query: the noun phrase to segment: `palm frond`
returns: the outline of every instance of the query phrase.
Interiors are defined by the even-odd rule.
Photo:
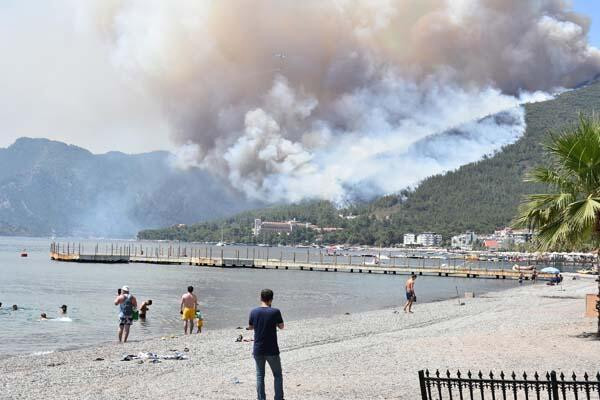
[[[572,225],[574,229],[584,229],[585,227],[594,225],[600,212],[600,199],[589,196],[586,199],[571,203],[567,208],[567,212],[569,220],[568,222]]]
[[[557,170],[546,167],[536,167],[529,172],[526,176],[525,182],[533,182],[545,184],[553,187],[558,190],[565,192],[572,192],[576,190],[576,182],[573,182],[569,176],[564,174]]]
[[[593,188],[598,186],[600,175],[600,123],[597,119],[587,118],[580,116],[580,120],[579,124],[575,129],[564,131],[558,135],[553,135],[550,143],[546,144],[545,148],[553,157],[556,162],[553,165],[555,172],[562,175],[570,175],[578,181],[583,186],[587,188]]]
[[[538,167],[531,171],[526,180],[545,184],[554,189],[555,193],[532,194],[525,198],[514,221],[514,226],[531,228],[537,233],[535,244],[539,249],[546,250],[561,248],[572,248],[593,242],[600,243],[600,121],[595,118],[587,118],[580,116],[579,126],[552,136],[552,141],[544,146],[551,157],[548,165]]]

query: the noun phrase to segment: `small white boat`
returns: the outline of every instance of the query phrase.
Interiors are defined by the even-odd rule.
[[[514,264],[512,268],[513,271],[523,271],[521,272],[532,271],[534,268],[534,266],[519,266],[518,264]]]
[[[576,272],[580,274],[591,275],[596,275],[598,274],[597,270],[591,269],[581,269]]]

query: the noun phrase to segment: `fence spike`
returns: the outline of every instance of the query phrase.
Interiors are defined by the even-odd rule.
[[[467,375],[470,380],[472,376],[472,375],[470,370],[468,370]]]
[[[600,382],[600,370],[598,373],[597,371],[596,377],[598,382]]]
[[[539,380],[539,375],[537,371],[535,371],[534,376],[535,380]]]
[[[516,380],[516,373],[513,371],[511,375],[512,379],[515,380]]]
[[[451,374],[449,370],[447,369],[446,375],[449,379],[450,378]]]
[[[547,380],[550,380],[550,373],[548,372],[546,372],[546,376]]]
[[[505,379],[505,375],[503,371],[501,371],[500,374],[501,379],[504,380]]]
[[[490,379],[492,379],[493,381],[494,377],[493,373],[490,369],[489,377],[490,375]]]
[[[437,375],[435,376],[439,378],[440,374],[439,370],[437,368],[435,374]]]
[[[478,374],[479,379],[483,379],[483,375],[481,371],[481,369]]]
[[[588,381],[589,376],[588,376],[587,372],[584,372],[584,380],[587,381]]]
[[[526,380],[527,380],[527,375],[525,371],[523,373],[523,379]]]
[[[576,375],[574,371],[573,370],[572,376],[572,378],[575,382],[576,380]]]
[[[563,372],[561,372],[559,376],[561,380],[564,380],[565,376]]]
[[[460,380],[461,374],[460,370],[457,370],[457,376]]]
[[[428,369],[425,370],[425,374],[428,378],[430,375],[430,373]]]

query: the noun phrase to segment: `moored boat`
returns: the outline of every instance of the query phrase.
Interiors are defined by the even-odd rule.
[[[534,268],[534,266],[519,266],[518,264],[514,264],[512,268],[513,271],[524,271],[522,272],[528,271],[532,271]]]
[[[581,269],[576,272],[580,274],[591,275],[596,275],[598,274],[597,270],[591,269]]]

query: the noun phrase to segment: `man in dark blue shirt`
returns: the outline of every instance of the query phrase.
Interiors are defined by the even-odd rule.
[[[279,354],[280,354],[277,339],[277,328],[284,329],[284,324],[280,310],[271,306],[273,298],[273,291],[269,289],[265,289],[261,291],[261,306],[254,309],[250,313],[248,330],[254,330],[254,344],[253,353],[255,360],[257,372],[257,390],[258,400],[266,400],[265,387],[264,388],[265,364],[268,362],[274,377],[275,400],[283,400],[284,396],[283,391],[283,381],[281,364]]]

